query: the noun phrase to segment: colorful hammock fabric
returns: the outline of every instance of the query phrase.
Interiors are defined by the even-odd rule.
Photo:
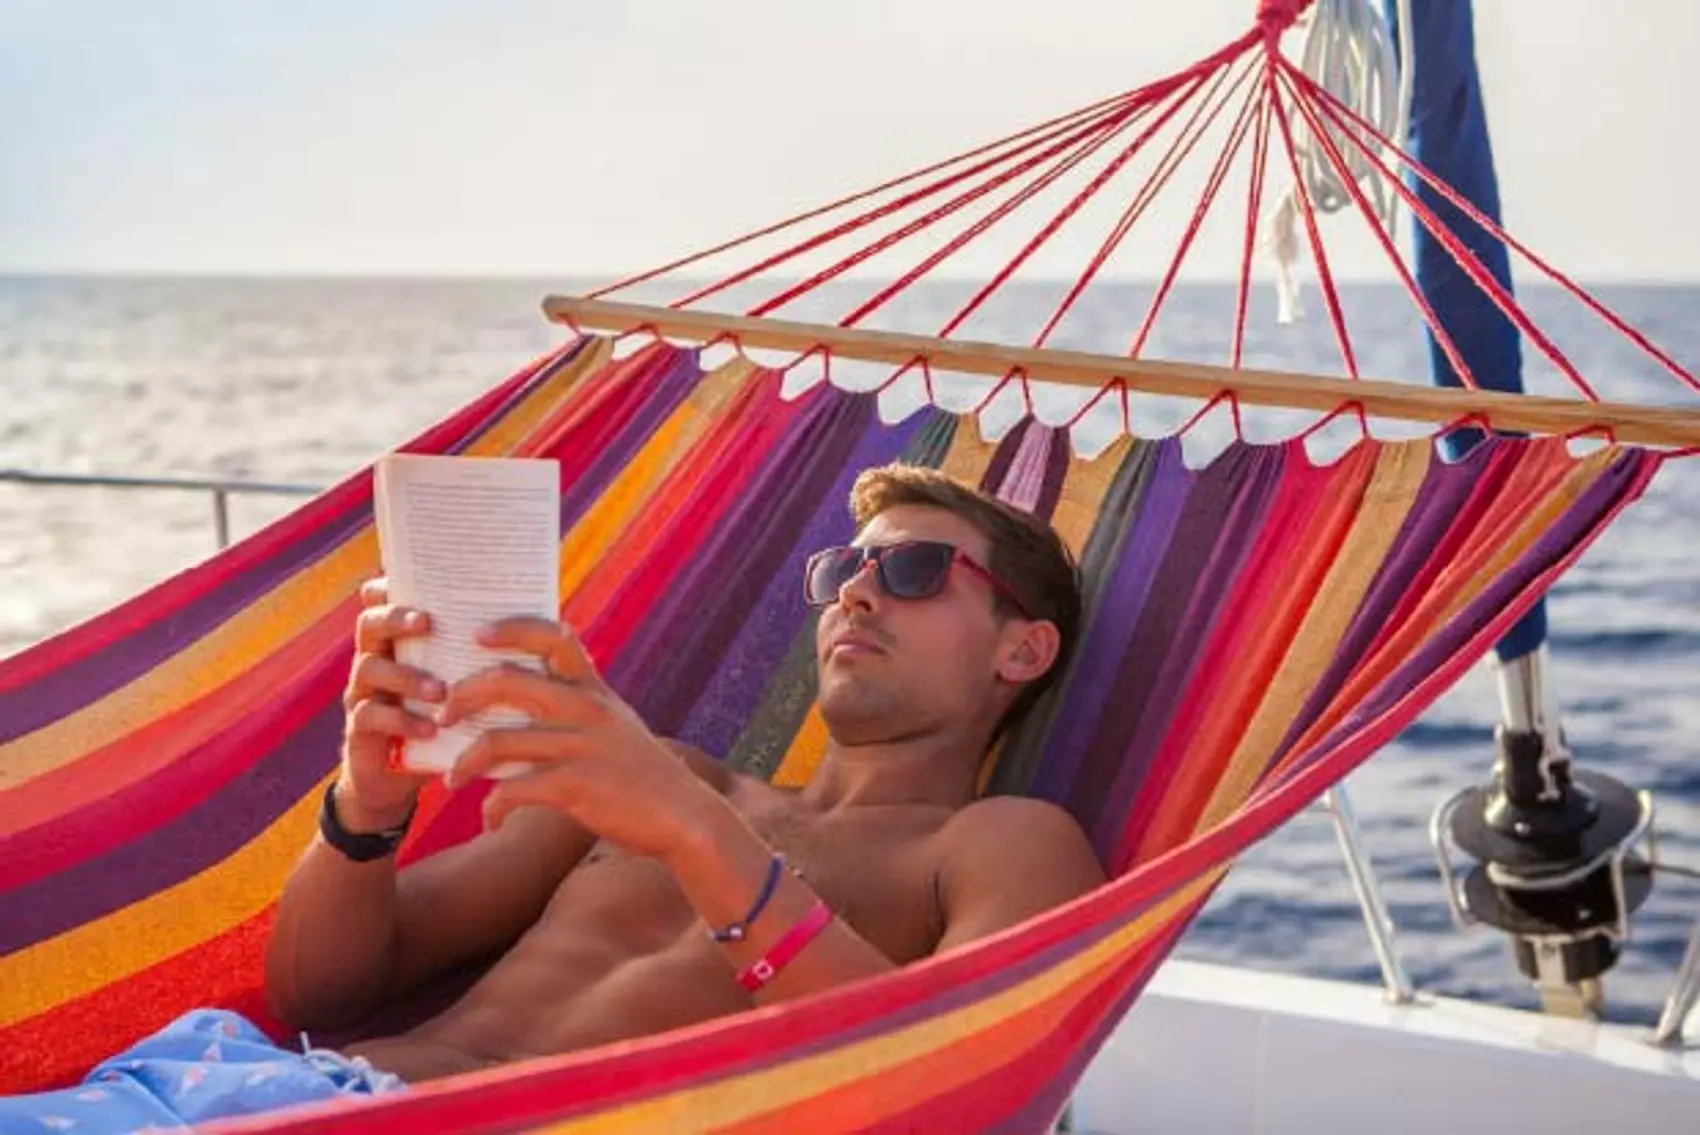
[[[894,460],[938,467],[1051,519],[1084,561],[1090,627],[1064,683],[1007,745],[989,776],[996,791],[1033,793],[1066,804],[1088,830],[1114,881],[1092,894],[992,938],[852,987],[651,1038],[420,1086],[399,1097],[254,1121],[275,1131],[1039,1131],[1058,1113],[1087,1063],[1235,859],[1390,739],[1479,658],[1649,482],[1662,458],[1645,449],[1611,444],[1579,458],[1560,439],[1492,439],[1450,465],[1428,440],[1360,443],[1330,465],[1313,464],[1302,441],[1232,444],[1202,470],[1186,466],[1179,438],[1123,439],[1090,460],[1073,454],[1067,433],[1028,418],[994,441],[972,419],[930,406],[893,425],[881,421],[874,396],[823,384],[788,401],[781,374],[739,358],[704,373],[698,353],[657,342],[617,361],[607,338],[580,337],[402,448],[417,452],[555,457],[563,487],[562,606],[614,685],[655,726],[776,783],[806,782],[826,737],[814,708],[811,625],[798,582],[806,553],[852,535],[846,494],[857,471]],[[62,1086],[94,1062],[194,1005],[234,1007],[273,1028],[259,996],[262,950],[283,879],[312,834],[317,795],[334,768],[358,583],[378,570],[368,471],[358,474],[247,540],[96,619],[0,665],[0,1091]],[[479,793],[432,788],[403,855],[414,862],[474,833]]]

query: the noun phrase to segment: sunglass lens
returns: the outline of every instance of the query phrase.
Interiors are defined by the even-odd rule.
[[[860,549],[845,547],[825,550],[812,557],[807,576],[807,600],[814,605],[829,605],[836,599],[844,585],[855,576],[863,561],[863,555]]]
[[[955,553],[951,545],[931,542],[917,542],[893,547],[885,551],[880,560],[882,582],[889,593],[901,599],[925,599],[938,594],[944,585]]]

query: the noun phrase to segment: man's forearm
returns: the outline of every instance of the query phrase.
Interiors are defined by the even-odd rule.
[[[316,835],[285,885],[265,960],[265,990],[274,1010],[295,1027],[324,1028],[346,1024],[370,1009],[382,993],[393,961],[397,920],[396,866],[393,856],[369,862],[354,862]]]
[[[709,809],[700,823],[692,825],[696,835],[668,859],[668,865],[688,900],[712,930],[744,919],[763,884],[774,853],[729,806]],[[757,994],[758,1004],[786,1000],[894,969],[894,962],[836,917]],[[743,941],[723,945],[730,964],[740,971],[761,959],[794,926],[807,916],[819,898],[806,881],[786,870],[769,902],[750,926]]]

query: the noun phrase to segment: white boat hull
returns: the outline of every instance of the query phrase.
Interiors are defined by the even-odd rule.
[[[1166,964],[1088,1069],[1072,1107],[1072,1130],[1080,1135],[1163,1135],[1167,1133],[1375,1133],[1381,1135],[1487,1132],[1585,1132],[1700,1133],[1700,1054],[1693,1024],[1686,1050],[1654,1047],[1650,1029],[1604,1025],[1426,995],[1410,1006],[1391,1005],[1377,988],[1175,960]]]

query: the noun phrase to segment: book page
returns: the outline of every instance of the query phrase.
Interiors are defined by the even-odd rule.
[[[506,661],[540,669],[535,656],[483,648],[473,638],[480,627],[514,615],[559,618],[560,473],[554,460],[476,458],[394,454],[381,458],[376,467],[375,500],[382,564],[388,581],[390,602],[423,610],[433,621],[430,635],[398,641],[397,660],[424,670],[450,684]],[[524,726],[528,720],[520,711],[497,707],[424,739],[407,739],[404,765],[415,771],[446,772],[485,728]],[[429,716],[431,705],[409,701],[409,710]],[[500,767],[494,775],[514,775],[525,767]]]

